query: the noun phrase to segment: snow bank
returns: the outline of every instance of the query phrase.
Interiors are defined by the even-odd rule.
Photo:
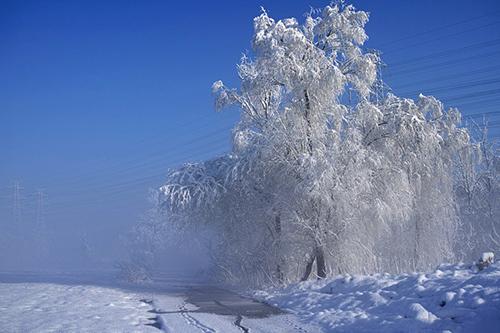
[[[400,275],[380,274],[365,276],[352,275],[340,276],[322,281],[309,281],[289,286],[284,289],[256,292],[254,296],[271,304],[297,314],[305,320],[319,323],[327,332],[500,332],[500,263],[496,262],[480,271],[475,265],[440,265],[434,273]]]
[[[47,283],[0,283],[0,332],[5,333],[30,332],[44,333],[53,332],[86,332],[90,333],[105,332],[127,333],[138,332],[144,333],[160,331],[151,325],[153,317],[148,311],[152,306],[140,300],[143,295],[113,288],[88,285],[70,285]]]

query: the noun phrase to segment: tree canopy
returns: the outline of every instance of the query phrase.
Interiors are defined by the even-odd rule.
[[[417,100],[401,98],[386,90],[378,74],[381,63],[380,55],[363,47],[368,37],[364,28],[370,15],[349,5],[331,5],[318,12],[311,12],[301,24],[294,18],[275,20],[264,11],[255,19],[251,54],[243,56],[238,67],[241,87],[231,89],[218,80],[212,87],[217,111],[236,105],[242,116],[232,132],[233,148],[227,155],[200,163],[190,163],[170,172],[156,197],[156,208],[161,217],[153,222],[165,226],[162,230],[204,245],[210,253],[217,275],[225,280],[253,284],[278,284],[336,273],[402,272],[426,269],[443,261],[462,259],[481,246],[499,248],[498,217],[498,159],[485,142],[476,142],[461,124],[460,112],[453,108],[447,110],[435,97],[420,95]],[[488,235],[480,241],[465,230]],[[470,219],[476,209],[483,212],[480,218]]]

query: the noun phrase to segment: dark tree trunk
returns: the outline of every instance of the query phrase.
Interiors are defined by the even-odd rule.
[[[307,90],[304,90],[305,108],[305,119],[307,123],[306,131],[307,145],[307,149],[310,156],[314,155],[313,154],[312,130],[311,117],[311,105],[309,95]]]
[[[314,263],[315,259],[315,257],[313,254],[306,264],[306,268],[303,276],[301,280],[302,281],[306,281],[309,277],[312,271],[312,267]]]
[[[275,230],[277,237],[277,243],[278,259],[278,263],[276,268],[276,272],[279,285],[280,283],[281,285],[284,281],[284,275],[282,267],[281,246],[282,228],[281,223],[280,214],[276,214],[275,219]]]
[[[315,249],[314,249],[312,257],[310,258],[306,264],[306,268],[303,276],[301,280],[302,281],[306,281],[309,277],[312,272],[312,268],[315,261],[316,261],[317,275],[319,279],[325,278],[327,274],[326,269],[326,264],[325,259],[324,250],[322,246],[316,245]]]
[[[316,249],[316,256],[317,274],[318,278],[322,279],[326,277],[326,266],[325,259],[324,250],[322,246],[317,246]]]

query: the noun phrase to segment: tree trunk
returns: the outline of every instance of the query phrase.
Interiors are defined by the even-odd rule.
[[[319,279],[322,279],[326,277],[326,266],[325,259],[324,250],[322,246],[317,246],[316,249],[316,259],[317,271],[317,275]]]
[[[305,108],[305,119],[307,123],[306,131],[307,145],[307,149],[310,156],[314,155],[313,154],[312,130],[311,115],[311,105],[309,95],[307,90],[304,90]]]
[[[278,283],[281,284],[284,282],[284,275],[282,267],[282,265],[281,246],[282,229],[280,215],[278,212],[275,217],[275,230],[277,237],[277,243],[278,261],[276,269],[276,272]]]
[[[306,267],[305,272],[301,280],[302,281],[306,281],[309,277],[312,271],[312,267],[316,257],[313,254],[306,264]]]
[[[306,264],[306,268],[303,276],[301,281],[306,281],[309,277],[311,273],[314,262],[316,261],[317,273],[318,279],[322,279],[326,277],[327,274],[326,269],[326,265],[324,251],[323,247],[317,244],[314,249],[313,254]]]

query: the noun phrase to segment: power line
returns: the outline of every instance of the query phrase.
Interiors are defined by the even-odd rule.
[[[489,103],[495,103],[495,106],[500,100],[497,96],[496,98],[487,99],[483,99],[483,100],[465,103],[461,103],[455,104],[456,107],[461,108],[471,106],[476,106],[476,107],[483,104],[483,105]]]
[[[98,186],[91,186],[86,188],[96,190],[102,190],[106,189],[108,190],[117,188],[118,189],[124,186],[138,185],[154,179],[165,174],[165,170],[163,172],[156,174],[146,176],[146,177],[120,183],[112,183],[108,185],[98,184]],[[166,169],[165,164],[175,163],[175,160],[172,161],[172,157],[177,157],[181,155],[184,155],[179,161],[185,160],[185,158],[191,158],[197,155],[186,156],[184,152],[181,152],[181,154],[169,154],[169,161],[162,162],[162,159],[157,161],[162,163],[160,163],[153,165],[149,162],[140,164],[134,166],[119,170],[118,171],[124,172],[134,170],[139,170],[145,168],[146,166],[149,170],[152,166],[156,167],[157,166],[164,170]],[[457,99],[462,99],[470,97],[462,95],[454,97]],[[81,194],[81,186],[75,194]],[[213,150],[205,151],[201,151],[201,153],[213,152]],[[206,137],[205,135],[200,138],[194,139],[192,141]],[[191,154],[194,150],[190,150]],[[115,169],[114,175],[116,175],[116,171]],[[227,138],[222,138],[225,140]]]
[[[104,191],[109,195],[110,193],[119,194],[123,193],[124,189],[132,187],[139,185],[143,185],[155,180],[162,176],[166,174],[166,171],[162,171],[161,173],[150,173],[143,177],[136,178],[122,182],[114,183],[108,185],[95,187],[93,189],[96,191]],[[184,156],[179,162],[195,156],[199,156],[191,150],[190,153],[192,154],[189,156]],[[203,153],[211,153],[216,152],[213,150],[208,150]],[[162,163],[162,170],[166,170],[166,168]],[[490,112],[491,115],[498,113],[496,112]],[[470,117],[475,117],[479,115],[477,114],[473,115]],[[178,161],[170,161],[174,163]],[[82,192],[78,191],[77,194]]]
[[[404,40],[413,39],[413,38],[425,35],[432,33],[452,27],[466,23],[478,20],[495,14],[500,13],[500,11],[493,11],[495,12],[490,12],[486,14],[478,16],[464,20],[459,21],[446,25],[441,26],[434,28],[421,32],[414,34],[409,35],[405,37],[400,38],[384,43],[380,44],[380,46],[385,46],[393,44]]]
[[[493,116],[500,115],[500,111],[494,111],[490,112],[478,113],[473,114],[463,115],[464,118],[475,118],[487,116]]]
[[[461,82],[457,84],[453,85],[440,86],[438,87],[425,89],[425,91],[430,94],[434,94],[440,92],[444,92],[452,90],[454,91],[474,87],[478,87],[487,85],[491,85],[496,83],[500,83],[500,78],[494,78],[496,79],[474,80],[476,81]],[[399,94],[406,95],[410,95],[417,94],[424,90],[424,89],[420,89],[422,90],[416,91],[398,92]]]
[[[151,160],[148,162],[143,159],[140,159],[141,163],[137,165],[130,167],[130,166],[126,168],[122,169],[115,170],[113,171],[125,172],[133,170],[141,169],[142,166],[148,166],[152,164],[148,163],[153,161]],[[227,130],[231,128],[232,127],[226,127],[216,130],[216,131],[200,137],[198,137],[185,143],[187,145],[191,144],[191,143],[199,141],[211,136],[219,134],[221,130]],[[158,160],[158,162],[162,161],[164,159],[162,158],[158,159],[156,154],[161,155],[162,152],[151,154],[152,156],[157,157],[152,159],[154,160]],[[181,148],[180,144],[179,146],[175,147],[177,148]]]
[[[122,194],[124,193],[124,189],[139,185],[147,184],[148,182],[156,180],[165,174],[164,172],[157,174],[150,174],[144,177],[138,178],[120,183],[115,183],[110,186],[106,186],[100,189],[101,190],[107,189],[106,195],[106,199],[110,197],[110,195]],[[93,200],[85,202],[87,204],[98,202],[102,200],[101,198],[96,198]],[[68,205],[63,205],[62,207],[68,208]],[[206,152],[209,153],[215,152],[212,150]],[[128,189],[127,193],[131,192]],[[135,189],[134,192],[138,190],[139,189]],[[142,188],[141,191],[145,191]],[[83,202],[77,202],[80,204]],[[195,156],[197,155],[192,155]]]
[[[452,101],[462,100],[464,99],[480,97],[494,95],[500,94],[500,89],[491,89],[489,90],[481,91],[453,97],[443,99],[444,103],[448,103]]]
[[[222,149],[227,149],[227,144],[225,141],[217,146],[213,146],[208,149],[205,147],[200,147],[197,149],[192,149],[188,151],[184,151],[179,154],[174,154],[169,156],[170,160],[164,163],[158,164],[156,170],[148,170],[148,176],[139,177],[133,180],[129,180],[121,182],[114,182],[107,184],[97,184],[97,186],[86,186],[82,188],[94,191],[110,190],[122,186],[127,186],[134,183],[137,179],[141,182],[151,180],[166,175],[170,166],[174,166],[187,160],[191,160],[199,156],[214,153],[220,153]],[[72,187],[73,192],[64,191],[65,197],[71,194],[75,194],[77,195],[81,194],[82,186],[78,187]],[[149,166],[149,163],[143,166]],[[172,157],[177,157],[173,159]]]
[[[187,141],[183,144],[178,145],[174,148],[169,150],[164,150],[150,153],[147,158],[137,158],[131,161],[138,162],[132,165],[129,163],[125,168],[109,168],[106,170],[112,171],[114,176],[132,171],[137,171],[143,169],[143,167],[160,166],[167,164],[166,158],[169,159],[184,155],[186,146],[193,145],[191,144],[202,142],[206,145],[215,144],[224,142],[227,146],[229,142],[227,135],[223,132],[233,127],[224,127],[216,130],[205,135],[197,137]],[[82,178],[77,178],[70,182],[66,182],[66,184],[75,184],[82,180]],[[87,185],[91,181],[97,181],[95,174],[93,178],[87,179]],[[207,141],[211,137],[217,138],[215,140]],[[224,134],[221,138],[220,134]],[[117,165],[123,165],[121,163]],[[168,151],[168,153],[164,152]]]
[[[146,176],[141,177],[132,179],[126,181],[115,183],[105,186],[101,188],[94,189],[93,193],[102,192],[101,195],[105,195],[108,199],[119,194],[135,192],[139,190],[144,192],[145,188],[140,189],[135,186],[142,185],[146,185],[152,181],[158,180],[158,178],[166,176],[168,168],[165,166],[165,171],[154,174],[150,174]],[[76,204],[81,206],[82,202],[85,205],[102,202],[102,197],[97,197],[95,196],[90,200],[83,202],[80,199]],[[51,204],[51,208],[58,207],[68,207],[68,205],[63,202],[59,202],[55,204]],[[213,150],[206,151],[206,153],[221,153],[221,151]],[[135,189],[125,191],[125,188],[135,187]],[[67,193],[63,196],[66,198],[68,197]],[[191,158],[195,156],[193,154]],[[177,164],[180,161],[176,161]]]
[[[461,63],[475,59],[484,58],[488,58],[499,54],[500,53],[497,49],[497,51],[470,56],[463,58],[455,59],[429,65],[425,66],[422,66],[414,68],[405,69],[394,72],[387,72],[385,77],[392,77],[396,75],[406,74],[423,70],[428,69],[440,68]]]
[[[492,127],[500,126],[500,121],[492,121],[494,122],[487,123],[487,127],[491,126]]]
[[[500,39],[493,39],[493,40],[477,43],[457,48],[437,52],[418,57],[403,61],[389,64],[391,68],[398,67],[427,60],[433,60],[441,57],[445,57],[451,54],[456,54],[468,50],[478,50],[489,47],[495,46],[500,44]]]
[[[489,23],[481,26],[456,32],[455,32],[442,36],[436,38],[407,45],[403,48],[395,49],[389,49],[389,52],[383,52],[383,54],[391,54],[396,53],[411,47],[423,45],[429,43],[436,41],[442,40],[442,39],[456,36],[469,32],[482,29],[491,26],[495,25],[500,23],[500,21],[496,21],[496,22]]]
[[[496,76],[499,74],[494,71],[500,69],[500,65],[492,66],[469,71],[456,74],[452,74],[441,76],[434,78],[417,81],[413,81],[409,83],[395,86],[398,89],[405,88],[415,86],[431,82],[439,82],[444,81],[455,78],[459,78],[476,75],[477,74],[492,74]]]
[[[124,164],[130,162],[128,161],[119,161],[110,166],[106,166],[102,168],[94,169],[91,171],[86,171],[79,174],[78,177],[79,179],[83,179],[88,176],[92,176],[96,174],[96,171],[106,171],[113,167],[118,167]],[[211,130],[211,126],[206,123],[202,123],[202,126],[195,126],[194,128],[190,128],[194,131],[199,131],[203,129],[210,128]],[[194,123],[194,121],[190,121],[179,124],[179,127],[175,127],[178,129]],[[172,141],[169,143],[174,144],[178,147],[185,144],[191,144],[184,142],[178,142]],[[135,147],[146,141],[143,138],[135,142]],[[138,160],[145,159],[142,157],[135,157],[130,160],[131,163]],[[46,182],[53,181],[65,180],[60,178],[53,179],[46,179]],[[154,144],[163,144],[167,140],[159,140]],[[76,177],[71,176],[68,180],[69,182]],[[156,154],[160,154],[164,151],[159,151],[157,150]],[[154,154],[148,153],[145,158]],[[208,116],[204,116],[200,119],[208,118]],[[222,130],[225,128],[221,128],[218,130]],[[228,114],[227,112],[223,114]]]

